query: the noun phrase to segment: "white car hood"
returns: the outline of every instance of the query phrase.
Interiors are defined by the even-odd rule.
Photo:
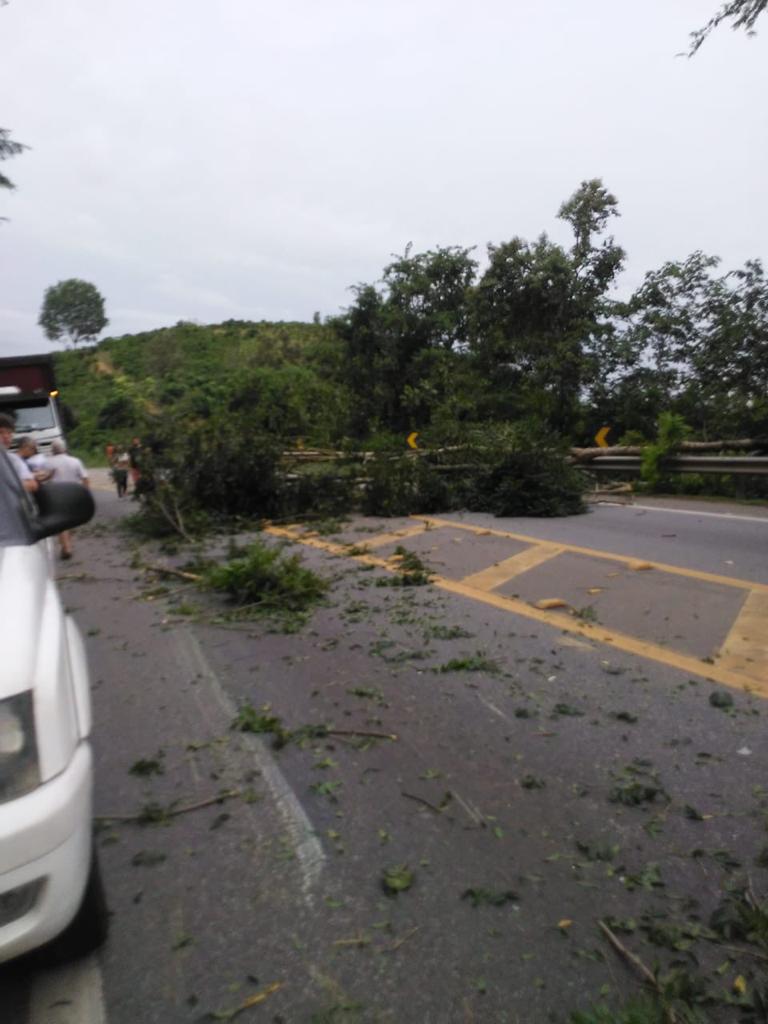
[[[0,548],[0,699],[31,688],[35,681],[37,665],[42,654],[46,635],[43,630],[44,610],[50,606],[52,600],[58,600],[50,573],[50,567],[46,544],[33,544]]]

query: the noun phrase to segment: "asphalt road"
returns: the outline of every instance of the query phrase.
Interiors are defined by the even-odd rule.
[[[768,586],[768,519],[748,509],[684,511],[603,507],[566,520],[496,520],[480,516],[447,516],[436,522],[355,520],[328,536],[294,531],[290,550],[332,581],[328,602],[291,633],[264,622],[217,622],[226,606],[177,579],[159,580],[146,564],[183,564],[192,554],[139,546],[113,526],[123,507],[108,490],[99,492],[100,517],[77,536],[76,557],[61,570],[63,592],[85,635],[91,660],[96,721],[98,839],[113,918],[111,938],[99,957],[57,973],[21,963],[0,971],[2,1024],[172,1024],[221,1019],[243,1006],[239,1021],[302,1022],[566,1022],[571,1011],[638,990],[636,975],[606,942],[595,922],[610,916],[637,924],[621,938],[649,964],[683,958],[716,993],[732,992],[736,977],[755,987],[759,959],[737,957],[691,933],[721,903],[727,886],[748,872],[756,892],[768,890],[768,871],[754,863],[766,843],[765,673],[761,586]],[[272,748],[272,737],[232,731],[232,720],[246,704],[292,730],[324,723],[335,731]],[[397,543],[421,554],[437,578],[429,587],[391,587]],[[666,948],[653,924],[687,921],[683,950]],[[388,868],[409,888],[387,896],[381,881]],[[118,820],[150,812],[157,824]],[[721,1007],[711,1011],[713,1021],[737,1020]],[[539,611],[541,599],[563,604]]]

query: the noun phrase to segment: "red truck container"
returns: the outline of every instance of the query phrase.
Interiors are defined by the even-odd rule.
[[[37,443],[39,451],[44,454],[49,452],[53,441],[63,437],[57,401],[58,392],[56,388],[52,356],[48,354],[0,358],[0,411],[12,415],[16,422],[15,441],[21,436],[32,436]]]

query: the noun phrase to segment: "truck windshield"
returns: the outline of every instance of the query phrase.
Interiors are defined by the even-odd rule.
[[[17,404],[11,407],[10,411],[15,415],[16,421],[15,434],[24,434],[32,431],[52,428],[57,425],[55,420],[51,401],[46,401],[33,404]]]

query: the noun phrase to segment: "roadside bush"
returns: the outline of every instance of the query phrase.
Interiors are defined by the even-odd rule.
[[[365,466],[366,475],[361,501],[361,510],[365,515],[402,516],[417,513],[428,513],[447,510],[456,506],[452,498],[449,482],[441,477],[439,471],[423,459],[418,459],[408,454],[397,456],[382,456]]]
[[[498,516],[530,516],[547,517],[578,514],[585,510],[582,496],[585,488],[585,478],[581,472],[566,462],[563,456],[554,452],[512,452],[501,456],[493,465],[478,474],[475,486],[468,496],[467,508],[472,511],[486,511]]]
[[[316,466],[308,466],[298,472],[289,475],[282,483],[279,499],[281,516],[294,516],[301,517],[309,515],[320,517],[336,516],[348,513],[355,504],[357,487],[355,468],[341,464],[336,468],[318,470]]]
[[[278,470],[282,447],[278,439],[261,435],[248,435],[231,426],[220,426],[213,422],[186,423],[177,433],[172,422],[154,421],[152,432],[144,433],[145,445],[140,458],[141,477],[139,490],[144,511],[150,522],[166,523],[183,535],[191,535],[206,527],[210,516],[239,517],[261,517],[273,515],[280,510],[284,477]]]
[[[499,516],[551,516],[576,514],[585,511],[582,496],[586,486],[583,474],[568,463],[565,452],[557,448],[533,424],[523,424],[494,428],[483,428],[470,433],[464,444],[436,450],[417,458],[412,455],[381,457],[367,466],[367,478],[361,508],[365,514],[391,516],[465,509],[492,513]]]
[[[231,515],[270,515],[280,507],[278,465],[283,447],[276,438],[264,435],[247,435],[235,429],[218,430],[215,426],[203,429],[188,437],[183,447],[181,460],[174,467],[174,484],[182,488],[203,507]]]

